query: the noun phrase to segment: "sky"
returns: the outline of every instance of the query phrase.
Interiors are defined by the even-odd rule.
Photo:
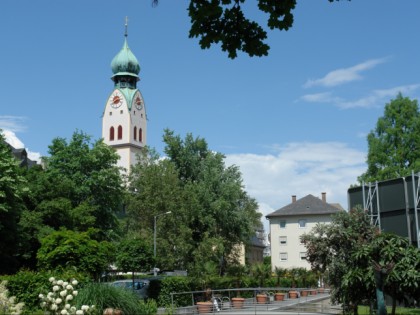
[[[144,98],[148,117],[147,144],[163,154],[163,130],[167,128],[184,138],[187,133],[206,140],[210,149],[225,154],[226,164],[239,166],[246,192],[257,200],[266,231],[269,223],[264,216],[290,203],[292,194],[299,199],[309,194],[319,197],[326,191],[327,202],[340,203],[347,211],[347,190],[366,169],[367,144],[366,136],[374,128],[386,105],[400,93],[415,100],[420,97],[420,0],[359,0],[331,2],[324,0],[300,0],[294,11],[294,26],[287,31],[268,31],[269,56],[259,58],[240,53],[233,61],[216,45],[206,50],[200,49],[197,38],[189,38],[188,0],[167,1],[160,0],[158,6],[152,7],[152,0],[135,0],[113,1],[1,0],[0,36],[3,43],[0,56],[0,126],[9,142],[16,147],[25,147],[33,159],[48,155],[48,147],[56,136],[69,139],[76,130],[83,131],[97,141],[101,136],[101,118],[107,99],[113,88],[110,62],[123,46],[125,17],[128,16],[128,45],[139,61],[141,69],[138,86]],[[267,16],[257,10],[256,1],[247,0],[244,9],[248,16],[265,25]]]

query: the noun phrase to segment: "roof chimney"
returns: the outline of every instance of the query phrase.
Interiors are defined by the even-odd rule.
[[[296,202],[296,195],[292,195],[292,203]]]
[[[326,203],[326,192],[322,192],[322,201]]]

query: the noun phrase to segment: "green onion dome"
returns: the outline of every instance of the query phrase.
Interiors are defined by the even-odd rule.
[[[113,59],[111,63],[111,66],[113,74],[112,78],[115,82],[116,76],[129,76],[134,77],[139,80],[140,65],[137,59],[128,46],[127,39],[127,35],[125,35],[124,45],[120,51]]]

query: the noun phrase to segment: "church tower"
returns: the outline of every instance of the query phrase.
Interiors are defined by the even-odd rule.
[[[130,167],[137,162],[137,156],[146,144],[147,128],[147,123],[145,106],[142,95],[137,87],[137,83],[139,79],[140,66],[136,58],[128,46],[127,37],[127,20],[126,20],[123,46],[119,53],[112,59],[111,66],[113,74],[111,78],[114,83],[114,88],[106,102],[102,120],[102,136],[105,143],[115,148],[120,157],[117,165],[124,168],[129,173]]]

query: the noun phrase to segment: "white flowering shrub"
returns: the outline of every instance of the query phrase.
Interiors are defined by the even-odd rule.
[[[91,314],[94,309],[94,305],[89,306],[87,305],[82,305],[80,309],[78,309],[72,305],[74,297],[76,297],[78,293],[76,289],[77,284],[78,284],[77,280],[73,280],[70,282],[66,282],[62,280],[56,280],[53,276],[49,280],[52,286],[52,291],[46,295],[42,294],[38,295],[41,300],[41,306],[48,314],[55,315],[84,315]]]
[[[16,300],[15,296],[9,297],[9,292],[6,287],[7,283],[6,281],[2,281],[0,284],[0,315],[6,314],[9,315],[20,315],[24,306],[24,303],[19,303],[15,304]]]

